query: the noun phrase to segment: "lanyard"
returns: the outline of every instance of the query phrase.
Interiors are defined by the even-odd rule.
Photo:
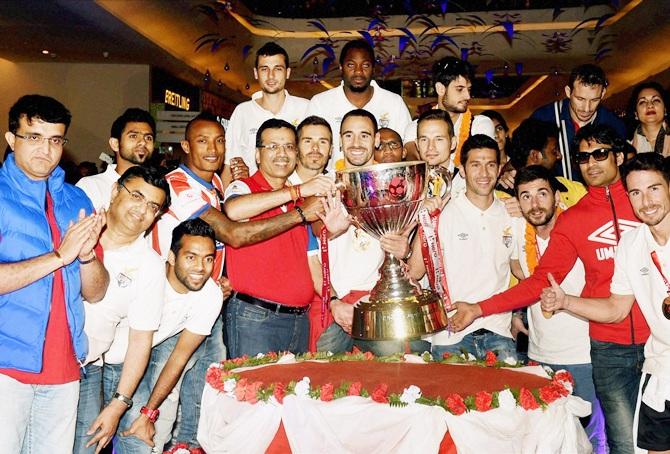
[[[666,287],[666,291],[670,296],[670,283],[664,274],[662,270],[660,262],[657,255],[656,251],[652,251],[651,253],[651,257],[654,264],[662,278]]]

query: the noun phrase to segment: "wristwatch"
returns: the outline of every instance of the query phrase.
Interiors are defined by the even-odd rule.
[[[117,392],[115,392],[113,396],[113,398],[122,402],[130,409],[133,405],[133,400],[130,398],[124,395]]]
[[[158,418],[160,413],[159,409],[156,409],[152,410],[148,408],[145,406],[143,406],[140,411],[141,414],[143,414],[148,418],[150,422],[155,423]]]

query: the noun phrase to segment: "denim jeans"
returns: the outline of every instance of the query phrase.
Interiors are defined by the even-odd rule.
[[[194,447],[200,446],[197,442],[197,430],[200,413],[201,399],[204,388],[207,368],[213,363],[219,362],[226,358],[226,349],[223,339],[223,318],[219,316],[212,328],[211,334],[207,337],[193,355],[191,359],[195,361],[194,366],[186,371],[181,385],[179,402],[180,410],[180,416],[174,430],[174,438],[176,442],[184,442]]]
[[[601,403],[605,417],[607,438],[611,454],[628,454],[634,452],[633,420],[644,358],[644,345],[624,345],[606,342],[602,342],[591,339],[591,355],[593,370],[593,377],[597,396]]]
[[[247,303],[236,298],[233,293],[226,306],[225,313],[225,328],[229,358],[235,358],[245,355],[254,356],[260,353],[287,351],[294,353],[303,353],[308,350],[309,338],[309,321],[307,313],[298,315],[277,313],[273,311]]]
[[[593,447],[594,454],[607,454],[607,441],[604,427],[605,421],[601,406],[596,396],[595,387],[593,381],[593,371],[591,363],[579,364],[552,364],[542,363],[556,371],[563,369],[569,372],[573,377],[575,383],[573,395],[581,398],[586,401],[591,403],[592,411],[585,430]]]
[[[34,385],[22,383],[4,374],[0,374],[0,399],[2,406],[0,413],[0,431],[1,451],[6,453],[37,454],[47,453],[52,454],[68,454],[72,453],[76,421],[77,402],[79,391],[79,381],[56,385]]]
[[[317,342],[317,351],[329,351],[333,353],[341,353],[351,351],[354,345],[363,352],[371,351],[375,356],[386,356],[398,353],[405,353],[406,341],[398,341],[394,340],[382,341],[378,341],[354,339],[348,334],[336,323],[332,323],[321,335]],[[419,339],[410,341],[409,348],[411,352],[423,353],[425,351],[430,351],[430,343]]]
[[[161,425],[170,424],[168,429],[159,430],[159,422],[156,423],[156,434],[153,439],[157,446],[154,450],[142,441],[134,436],[121,436],[120,433],[129,429],[135,419],[139,417],[141,407],[146,404],[162,370],[175,347],[179,334],[167,339],[152,349],[147,368],[133,396],[134,405],[122,416],[113,442],[115,454],[148,454],[156,452],[162,452],[162,443],[166,443],[170,437],[171,428],[175,418],[176,404],[173,410],[169,403],[160,406],[161,415]],[[104,364],[103,383],[105,402],[109,402],[118,385],[123,364],[115,365]],[[166,408],[171,409],[166,412]]]
[[[465,336],[460,342],[450,345],[432,345],[431,352],[435,359],[441,359],[445,352],[459,354],[464,350],[473,355],[478,359],[484,359],[487,351],[493,351],[502,360],[509,358],[517,360],[516,351],[516,346],[513,339],[488,331],[483,334],[477,334],[471,333]]]
[[[317,341],[317,350],[321,352],[325,352],[329,351],[335,354],[338,353],[350,352],[353,348],[354,342],[353,338],[343,330],[339,324],[333,322],[322,333]]]
[[[77,413],[74,447],[73,454],[94,454],[96,449],[96,444],[86,449],[85,446],[93,436],[86,434],[89,428],[102,409],[102,385],[103,367],[92,364],[87,364],[81,375]]]

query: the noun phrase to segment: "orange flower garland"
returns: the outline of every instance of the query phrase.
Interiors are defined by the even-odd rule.
[[[470,135],[472,119],[472,114],[470,110],[466,110],[462,115],[461,122],[458,134],[457,148],[455,152],[454,161],[455,166],[460,166],[460,158],[462,145],[463,145]]]

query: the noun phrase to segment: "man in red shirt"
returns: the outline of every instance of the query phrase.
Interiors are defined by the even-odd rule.
[[[460,331],[478,317],[525,307],[537,301],[543,288],[549,286],[547,274],[552,273],[559,285],[572,268],[577,258],[583,262],[585,270],[585,285],[581,296],[588,298],[605,298],[609,296],[614,266],[614,253],[621,234],[641,224],[633,211],[621,181],[618,165],[624,162],[623,142],[610,127],[602,125],[588,125],[581,128],[576,137],[579,148],[576,158],[589,192],[576,204],[561,215],[552,231],[550,242],[533,274],[508,290],[476,304],[456,303],[458,312],[453,319],[454,327]],[[608,442],[612,454],[633,453],[633,418],[644,357],[643,346],[649,336],[649,328],[636,303],[629,314],[622,322],[607,324],[590,321],[591,353],[594,384],[605,415]]]

